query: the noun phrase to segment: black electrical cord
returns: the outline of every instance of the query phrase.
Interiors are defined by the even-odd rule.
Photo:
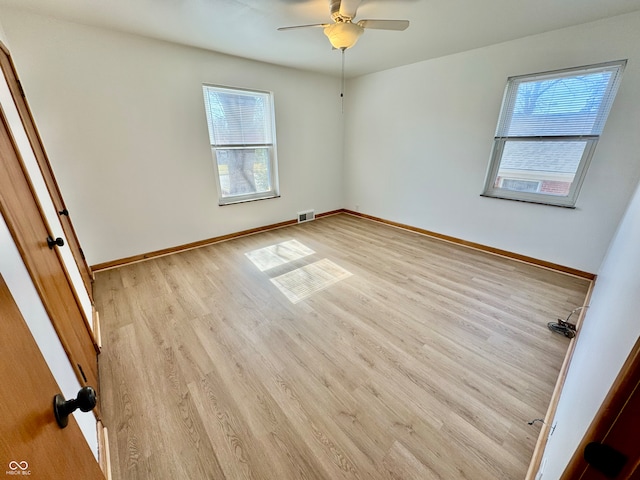
[[[558,319],[557,322],[550,322],[547,324],[548,328],[552,331],[563,335],[568,338],[574,338],[576,334],[576,326],[568,321],[575,312],[584,308],[588,308],[588,305],[578,307],[572,310],[564,321],[562,319]]]

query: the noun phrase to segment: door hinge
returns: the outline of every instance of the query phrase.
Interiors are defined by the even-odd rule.
[[[86,260],[85,255],[82,249],[82,248],[79,247],[79,252],[81,256],[82,259],[85,260]]]
[[[596,442],[591,442],[584,448],[584,458],[591,467],[600,472],[608,478],[615,479],[620,473],[624,467],[627,461],[627,457],[619,451],[608,445]]]

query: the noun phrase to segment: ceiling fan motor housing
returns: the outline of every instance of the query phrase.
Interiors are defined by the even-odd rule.
[[[341,22],[347,20],[347,18],[343,17],[340,13],[341,0],[330,0],[330,8],[331,18],[336,22]]]

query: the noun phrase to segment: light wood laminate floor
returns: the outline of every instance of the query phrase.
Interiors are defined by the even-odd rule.
[[[540,429],[526,422],[544,416],[569,340],[548,330],[545,324],[583,304],[589,282],[345,214],[341,214],[98,273],[95,284],[96,305],[101,317],[104,342],[100,365],[103,417],[109,433],[114,480],[215,479],[437,479],[523,479]]]

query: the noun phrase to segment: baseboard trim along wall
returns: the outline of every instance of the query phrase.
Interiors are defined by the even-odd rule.
[[[98,460],[106,480],[112,480],[111,462],[108,435],[108,430],[100,420],[98,420],[96,426],[98,433],[99,444],[98,449],[99,456]]]
[[[597,276],[592,273],[583,271],[569,267],[512,252],[476,243],[450,236],[426,230],[408,225],[345,209],[343,212],[349,214],[411,231],[445,241],[475,249],[489,253],[560,272],[593,281]]]
[[[434,238],[515,260],[571,275],[587,279],[592,281],[596,278],[595,274],[550,262],[461,239],[412,226],[345,209],[339,209],[323,213],[316,214],[315,218],[343,213],[363,218],[411,231]],[[93,272],[114,268],[150,259],[217,243],[235,238],[293,225],[298,223],[297,218],[286,221],[255,228],[186,244],[106,262],[90,266]]]
[[[213,244],[236,238],[297,224],[297,218],[291,220],[254,228],[186,244],[119,259],[98,264],[91,266],[92,272],[95,272],[123,266],[134,263],[193,249]],[[316,214],[315,218],[332,215],[345,212],[342,208],[337,210]]]

